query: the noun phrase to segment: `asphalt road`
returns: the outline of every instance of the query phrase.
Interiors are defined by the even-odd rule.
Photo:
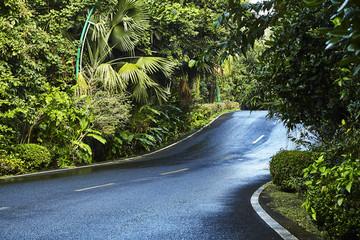
[[[9,182],[3,181],[0,185],[0,239],[184,239],[257,239],[282,239],[253,211],[249,199],[256,189],[270,179],[268,168],[269,157],[274,154],[281,148],[291,148],[291,142],[287,140],[285,127],[275,119],[265,120],[266,111],[253,112],[241,111],[223,115],[208,127],[191,138],[163,151],[126,163],[104,166],[66,174],[55,174]]]

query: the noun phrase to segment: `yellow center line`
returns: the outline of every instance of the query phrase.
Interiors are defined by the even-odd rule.
[[[3,210],[9,209],[9,207],[0,207],[0,211]]]
[[[101,185],[85,188],[76,190],[73,190],[79,192],[82,191],[89,190],[93,189],[107,186],[113,185],[116,183],[111,183],[107,184]]]
[[[225,157],[217,160],[221,161],[219,160],[224,160],[232,157],[236,155],[232,155]]]
[[[189,168],[186,168],[182,169],[174,171],[163,173],[159,174],[161,175],[165,175],[169,174],[176,173],[184,171],[189,170]]]

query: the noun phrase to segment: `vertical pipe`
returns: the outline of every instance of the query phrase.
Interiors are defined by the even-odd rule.
[[[84,38],[87,32],[87,30],[90,18],[93,12],[97,2],[99,1],[97,0],[96,1],[89,13],[89,14],[83,28],[82,33],[80,38],[80,42],[81,42],[79,47],[78,50],[76,65],[76,79],[78,78],[80,65],[81,51],[82,47],[84,43]]]
[[[217,81],[217,79],[215,76],[215,86],[217,98],[217,102],[220,103],[221,103],[220,95],[219,88]]]

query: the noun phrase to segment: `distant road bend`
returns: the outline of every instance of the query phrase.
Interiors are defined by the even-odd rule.
[[[254,191],[270,179],[268,167],[269,158],[281,148],[291,148],[291,143],[287,139],[285,127],[276,119],[265,119],[267,111],[239,111],[223,115],[202,131],[189,139],[167,149],[135,161],[92,169],[90,174],[52,175],[44,178],[0,183],[0,239],[149,239],[212,239],[216,240],[231,239],[257,240],[282,239],[276,232],[269,227],[253,210],[250,203],[250,198]]]

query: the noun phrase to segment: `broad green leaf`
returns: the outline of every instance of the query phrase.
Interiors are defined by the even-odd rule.
[[[341,26],[341,18],[339,17],[337,17],[332,20],[332,21],[335,26]]]
[[[353,182],[354,181],[350,181],[346,186],[346,189],[350,194],[352,186]]]
[[[188,64],[190,68],[194,67],[196,63],[196,61],[192,59],[191,59]]]
[[[360,43],[355,42],[355,43],[350,44],[347,49],[349,50],[347,51],[356,51],[360,49]]]
[[[87,134],[87,136],[92,137],[97,140],[103,144],[107,143],[106,142],[106,140],[99,135],[93,134],[89,133],[91,134]]]
[[[341,206],[344,200],[344,198],[339,198],[337,202],[338,205]]]
[[[314,208],[311,207],[311,213],[312,211],[311,216],[315,221],[317,220],[316,216],[316,212],[315,212]]]
[[[324,156],[320,156],[316,161],[316,163],[319,163],[317,164],[324,162]]]

